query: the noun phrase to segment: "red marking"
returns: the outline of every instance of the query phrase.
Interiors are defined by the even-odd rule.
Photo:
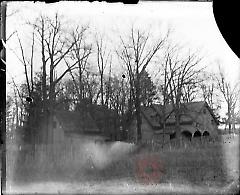
[[[154,183],[159,183],[162,175],[164,171],[162,161],[161,161],[159,156],[155,155],[147,155],[138,159],[137,158],[136,167],[136,176],[139,181],[147,184]]]

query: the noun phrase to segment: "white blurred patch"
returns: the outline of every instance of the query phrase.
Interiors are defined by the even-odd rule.
[[[104,168],[112,162],[120,159],[125,155],[126,155],[134,149],[135,146],[136,145],[118,141],[117,142],[107,143],[108,142],[100,143],[88,143],[84,145],[84,149],[85,153],[84,155],[86,158],[86,163],[92,167],[93,168],[102,169]]]

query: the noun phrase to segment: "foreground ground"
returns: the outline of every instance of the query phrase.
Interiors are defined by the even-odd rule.
[[[154,194],[224,194],[222,195],[231,194],[235,194],[237,191],[236,187],[236,183],[229,184],[223,187],[214,187],[194,185],[185,184],[169,183],[165,183],[153,185],[148,185],[136,183],[127,179],[121,180],[116,180],[100,182],[71,183],[61,182],[46,182],[30,183],[23,185],[14,185],[9,192],[14,193],[13,194],[17,193],[26,194],[46,194],[44,193],[51,194],[149,194],[147,195]]]
[[[231,194],[239,189],[239,136],[222,136],[220,141],[210,144],[202,144],[192,147],[159,149],[147,148],[137,151],[132,150],[133,147],[123,143],[119,143],[108,146],[98,146],[97,149],[93,148],[91,161],[87,160],[85,164],[80,166],[79,159],[75,156],[75,160],[67,161],[67,166],[53,167],[45,166],[43,171],[43,166],[39,167],[35,161],[32,165],[27,161],[23,164],[15,163],[15,172],[7,181],[7,193],[18,193],[25,194],[29,193],[72,194],[160,194]],[[76,167],[74,161],[78,162]],[[80,155],[81,160],[83,155]]]

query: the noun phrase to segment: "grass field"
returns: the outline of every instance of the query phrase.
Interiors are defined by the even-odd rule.
[[[107,145],[100,145],[96,146],[92,145],[87,145],[88,153],[83,153],[84,147],[81,147],[81,153],[79,147],[66,152],[73,154],[65,157],[66,151],[62,153],[64,157],[58,154],[58,160],[54,161],[54,156],[45,155],[39,156],[40,152],[34,160],[28,152],[23,159],[23,155],[18,155],[14,162],[9,164],[9,176],[7,180],[10,191],[23,191],[29,189],[36,191],[47,190],[42,185],[52,185],[52,188],[59,192],[69,191],[97,193],[99,189],[103,193],[111,190],[115,186],[117,190],[123,189],[127,193],[134,193],[133,188],[138,192],[150,192],[155,193],[159,190],[163,193],[165,189],[170,192],[179,191],[185,189],[191,193],[197,193],[197,188],[202,189],[202,191],[207,193],[206,189],[219,194],[223,188],[235,182],[239,182],[239,137],[222,136],[213,142],[195,144],[180,148],[174,147],[158,148],[150,146],[144,146],[141,150],[136,150],[136,146],[118,142]],[[12,153],[8,158],[9,162],[14,155]],[[86,157],[91,152],[90,158]],[[10,169],[15,171],[11,173]]]

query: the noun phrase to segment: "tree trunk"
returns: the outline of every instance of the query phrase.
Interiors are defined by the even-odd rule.
[[[82,75],[82,71],[80,61],[79,63],[79,91],[80,89],[79,95],[80,97],[79,98],[80,103],[83,98],[83,90]]]
[[[50,83],[49,98],[49,102],[48,109],[49,107],[48,118],[48,129],[47,127],[48,133],[48,142],[50,145],[53,141],[53,113],[55,98],[54,99],[55,94],[55,90],[54,77],[54,67],[53,58],[51,58],[50,71]]]
[[[18,104],[16,92],[15,93],[15,103],[16,109],[15,113],[16,117],[16,121],[15,130],[19,125],[19,116],[18,111],[19,105]]]
[[[142,122],[141,117],[140,96],[140,85],[139,81],[140,83],[139,75],[137,73],[136,83],[135,85],[136,87],[135,105],[136,112],[137,124],[137,143],[140,143],[142,138],[141,127]]]
[[[44,30],[45,32],[44,25],[44,21],[42,20],[41,37],[41,43],[42,49],[41,47],[42,57],[42,94],[43,100],[42,104],[43,112],[43,118],[44,124],[42,125],[41,142],[46,143],[47,143],[47,139],[48,125],[47,123],[48,119],[47,102],[47,95],[46,78],[47,77],[46,70],[46,63],[44,47]]]
[[[132,106],[133,102],[132,104],[133,100],[132,92],[131,91],[133,90],[130,90],[129,98],[128,103],[128,110],[131,115],[132,115],[133,108],[133,104]]]
[[[232,126],[231,128],[231,122],[232,118],[231,115],[230,106],[228,103],[228,124],[229,134],[231,131]]]
[[[24,121],[23,116],[23,109],[24,108],[20,107],[20,120],[19,118],[20,122],[20,124],[19,124],[21,128],[23,125],[23,119]]]
[[[103,85],[103,76],[101,73],[101,81],[100,86],[101,84],[100,88],[101,92],[101,105],[104,105],[104,98]]]
[[[175,110],[175,124],[176,138],[178,142],[179,146],[181,146],[181,133],[180,118],[180,109],[179,105],[176,105]]]
[[[163,146],[165,143],[165,139],[166,125],[166,117],[165,106],[166,106],[164,102],[163,109],[163,122],[162,120],[163,124]],[[165,101],[165,100],[164,99],[164,101]]]

